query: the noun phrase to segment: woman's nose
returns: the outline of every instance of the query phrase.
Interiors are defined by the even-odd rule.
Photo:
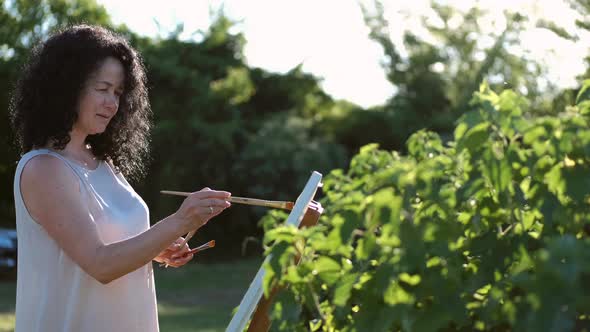
[[[105,106],[109,108],[111,108],[115,110],[118,108],[119,101],[119,97],[115,95],[110,95],[105,98]]]

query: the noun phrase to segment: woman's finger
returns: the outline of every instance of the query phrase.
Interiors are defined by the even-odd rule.
[[[231,196],[231,193],[230,193],[226,191],[220,191],[212,190],[208,189],[210,190],[203,190],[195,192],[194,192],[189,196],[192,196],[198,199],[217,198],[221,199],[225,199]]]
[[[176,259],[175,261],[177,264],[181,264],[183,265],[189,262],[194,256],[193,254],[190,254],[186,255]]]
[[[171,266],[177,268],[184,265],[190,261],[195,256],[192,254],[190,254],[183,257],[178,258],[170,260],[169,262],[169,266]]]
[[[216,216],[232,204],[226,201],[222,200],[211,199],[213,200],[203,200],[199,203],[197,213],[203,217],[205,223],[210,219],[215,216]]]
[[[202,207],[224,208],[230,206],[228,205],[232,205],[227,201],[223,199],[212,198],[209,198],[205,199],[201,199],[197,201],[196,205]]]
[[[190,251],[190,247],[187,245],[184,246],[184,247],[176,252],[174,252],[171,256],[172,259],[175,259],[183,256],[188,252]]]
[[[180,238],[176,240],[165,249],[165,251],[176,251],[180,249],[180,244],[182,243],[183,239],[181,236]]]

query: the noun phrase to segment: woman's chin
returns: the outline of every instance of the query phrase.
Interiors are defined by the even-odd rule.
[[[95,135],[104,133],[106,131],[106,127],[102,128],[102,127],[100,128],[95,128],[89,132],[89,135]]]

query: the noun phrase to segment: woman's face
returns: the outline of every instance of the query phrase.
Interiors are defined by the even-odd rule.
[[[118,110],[120,96],[123,92],[124,75],[125,77],[124,69],[120,61],[112,57],[108,57],[102,63],[97,70],[90,76],[82,90],[79,102],[78,117],[74,127],[85,134],[90,135],[104,132],[111,119],[114,117]]]

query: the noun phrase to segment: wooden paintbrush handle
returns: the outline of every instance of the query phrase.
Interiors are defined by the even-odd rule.
[[[266,207],[282,209],[292,210],[295,203],[287,201],[273,201],[242,197],[231,196],[228,200],[232,203]],[[166,190],[162,190],[161,193],[164,194],[174,195],[188,197],[191,193],[187,192],[173,191]]]
[[[293,206],[293,202],[279,201],[272,201],[257,199],[241,197],[233,196],[228,200],[232,203],[235,203],[248,205],[261,206],[275,208],[283,209],[292,210]]]

